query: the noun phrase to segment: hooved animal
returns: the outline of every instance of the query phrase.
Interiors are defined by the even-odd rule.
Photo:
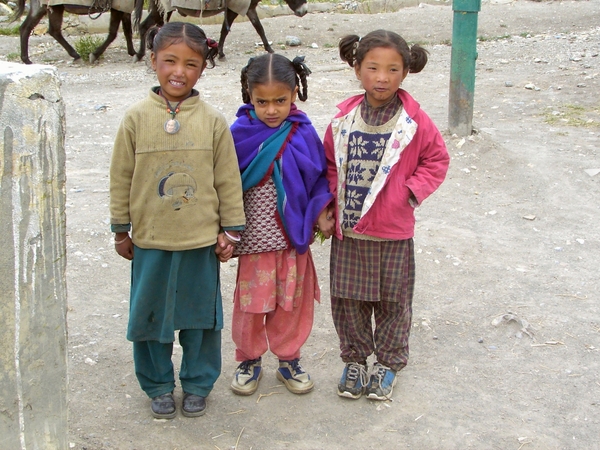
[[[136,0],[134,16],[134,24],[139,24],[139,31],[141,43],[140,49],[134,59],[141,60],[145,54],[145,36],[148,29],[155,25],[161,26],[168,21],[173,11],[177,11],[181,16],[208,17],[224,12],[224,19],[222,24],[218,46],[219,59],[225,59],[224,44],[231,27],[238,15],[247,16],[261,39],[265,50],[270,53],[274,52],[266,36],[256,10],[260,0],[149,0],[148,17],[140,23],[143,10],[143,0]],[[290,7],[296,16],[302,17],[308,12],[307,0],[285,0],[286,4]]]
[[[110,11],[109,33],[106,39],[89,57],[90,62],[95,62],[116,38],[121,23],[123,27],[123,32],[126,38],[128,54],[132,56],[136,54],[133,42],[133,34],[131,18],[131,13],[134,8],[134,0],[29,0],[29,12],[20,27],[21,60],[26,64],[32,63],[29,57],[29,39],[34,29],[45,15],[48,14],[48,32],[67,52],[76,62],[82,58],[62,35],[63,16],[65,12],[78,15],[85,15],[96,16],[105,12]],[[15,21],[23,15],[27,0],[18,0],[16,11],[11,21]]]

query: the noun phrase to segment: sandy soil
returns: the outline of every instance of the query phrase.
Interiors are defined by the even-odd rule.
[[[600,426],[600,329],[598,257],[600,250],[599,153],[600,135],[600,0],[552,2],[519,1],[499,3],[484,1],[480,17],[474,126],[478,132],[466,139],[444,133],[452,159],[447,181],[418,211],[416,234],[417,281],[409,367],[401,372],[392,402],[353,401],[338,398],[334,391],[342,369],[329,306],[328,269],[329,243],[312,245],[322,287],[322,303],[317,306],[314,328],[301,360],[316,382],[315,391],[305,396],[293,396],[275,379],[276,359],[270,354],[264,359],[265,375],[256,395],[238,398],[228,388],[235,366],[229,321],[236,262],[222,264],[222,279],[226,321],[223,337],[223,373],[209,399],[207,415],[196,419],[154,420],[134,375],[130,344],[125,338],[128,310],[129,265],[113,251],[108,223],[108,168],[114,134],[125,107],[144,96],[156,79],[143,63],[131,64],[121,38],[97,65],[73,65],[49,36],[31,37],[32,60],[57,65],[67,109],[69,366],[70,446],[76,449],[281,449],[343,449],[394,448],[433,449],[597,449]],[[452,9],[446,2],[372,15],[317,13],[300,18],[288,16],[262,20],[268,35],[281,53],[291,57],[303,53],[313,73],[309,80],[309,100],[302,105],[322,134],[339,101],[360,89],[351,71],[339,61],[335,46],[339,37],[356,29],[362,33],[382,27],[398,30],[407,40],[424,44],[432,54],[423,73],[410,75],[404,85],[443,130],[447,128]],[[231,122],[241,101],[238,72],[250,56],[262,52],[250,23],[235,23],[226,45],[228,60],[207,71],[197,86],[206,100],[218,107]],[[19,47],[16,38],[0,37],[0,53],[5,55]],[[289,34],[302,38],[302,47],[280,48]],[[217,37],[219,25],[206,25],[207,34]]]

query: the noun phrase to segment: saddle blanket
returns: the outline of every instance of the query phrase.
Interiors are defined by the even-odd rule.
[[[123,12],[128,13],[132,13],[134,9],[134,0],[111,0],[89,0],[40,0],[41,5],[53,6],[60,5],[70,5],[86,7],[90,7],[96,2],[95,6],[102,6],[109,2],[111,3],[111,8]]]
[[[245,16],[250,6],[250,0],[169,0],[161,0],[164,6],[169,1],[171,8],[165,8],[166,11],[178,8],[201,11],[206,10],[214,10],[219,11],[224,9],[226,4],[228,9],[230,9],[240,15]]]

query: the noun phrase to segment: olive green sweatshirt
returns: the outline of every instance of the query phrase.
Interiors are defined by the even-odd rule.
[[[128,108],[116,135],[110,169],[110,206],[111,224],[132,224],[132,241],[140,248],[176,251],[205,247],[214,244],[221,227],[239,227],[245,224],[240,173],[233,141],[226,121],[222,114],[195,95],[183,101],[176,116],[181,128],[174,135],[165,132],[165,122],[171,118],[166,106],[165,99],[154,92],[154,88],[145,99]]]

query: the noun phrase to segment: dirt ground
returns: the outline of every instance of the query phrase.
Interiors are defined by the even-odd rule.
[[[473,136],[463,138],[444,133],[452,160],[446,182],[418,209],[415,241],[417,278],[409,365],[401,373],[391,402],[340,399],[334,391],[343,367],[330,314],[328,278],[329,243],[312,245],[323,291],[311,336],[304,348],[302,362],[315,381],[315,391],[302,397],[291,394],[275,379],[276,359],[269,353],[264,359],[265,375],[255,396],[237,397],[228,388],[235,366],[230,331],[231,300],[236,268],[235,261],[221,265],[226,327],[223,333],[223,372],[209,398],[206,416],[194,419],[154,420],[149,413],[149,401],[138,386],[133,369],[131,345],[125,338],[128,312],[129,264],[114,253],[108,221],[108,168],[115,131],[126,106],[146,95],[156,78],[143,63],[131,64],[121,37],[97,65],[72,65],[65,52],[46,35],[31,38],[32,60],[57,65],[67,109],[67,203],[69,370],[69,443],[73,449],[374,449],[600,449],[600,328],[598,256],[600,252],[600,0],[552,2],[483,2],[480,19]],[[268,36],[280,52],[290,57],[303,53],[311,70],[308,102],[298,105],[309,114],[321,136],[341,99],[360,90],[352,71],[339,60],[335,44],[342,35],[358,30],[362,34],[384,26],[428,47],[431,59],[421,74],[410,74],[404,84],[443,131],[447,129],[452,8],[443,2],[383,14],[313,13],[301,18],[286,16],[262,20]],[[238,73],[249,57],[262,51],[250,22],[236,23],[226,43],[227,61],[206,72],[196,88],[231,121],[241,101]],[[0,37],[0,55],[18,50],[16,37]],[[301,38],[302,46],[281,48],[289,34]],[[205,25],[208,35],[218,37],[219,25]],[[182,349],[176,347],[176,366]]]

